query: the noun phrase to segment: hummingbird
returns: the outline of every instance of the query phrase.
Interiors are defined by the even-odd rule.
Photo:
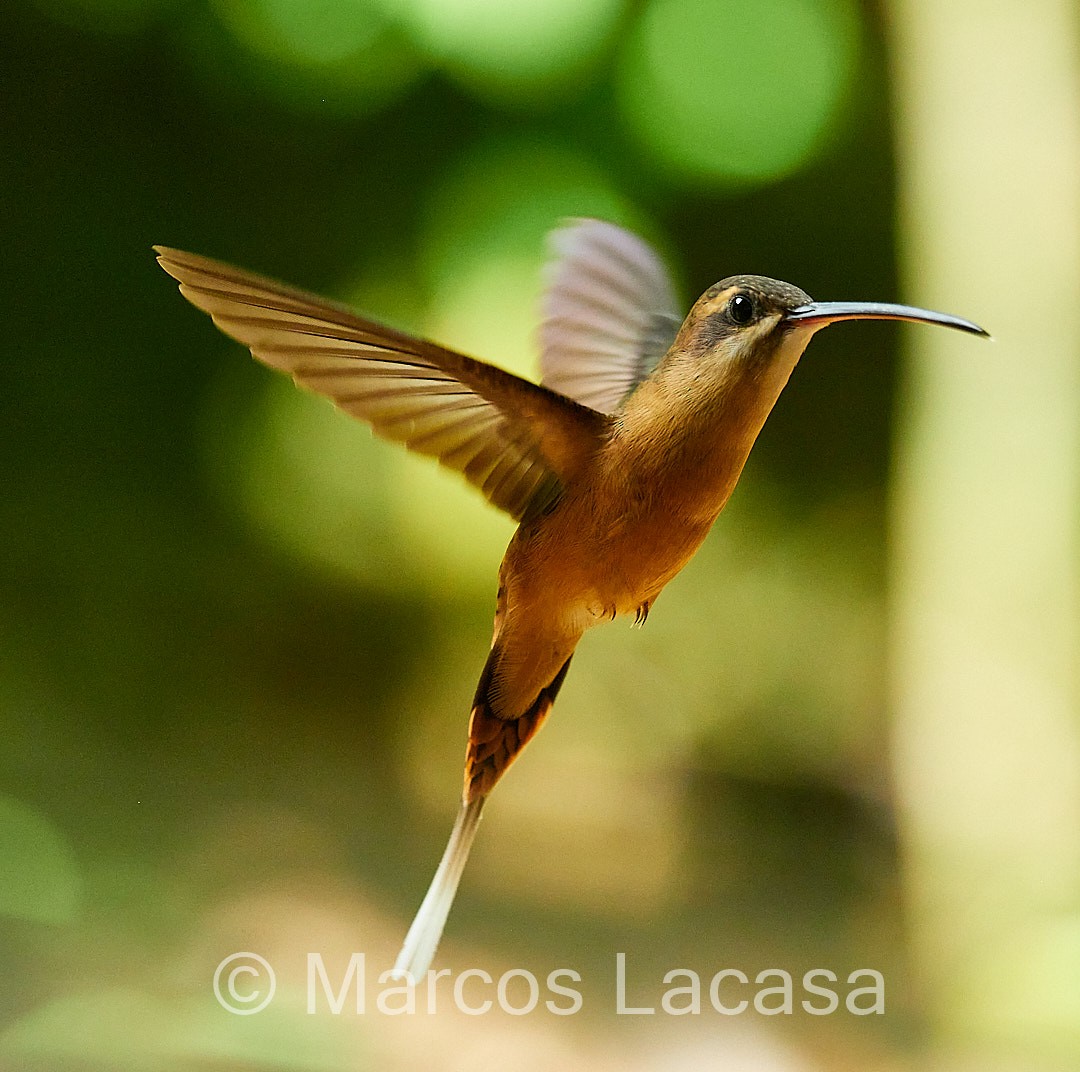
[[[660,592],[694,555],[733,492],[750,450],[813,334],[844,319],[890,319],[936,324],[987,337],[983,328],[959,317],[904,305],[868,302],[816,302],[794,285],[758,275],[731,275],[705,290],[684,320],[665,264],[641,238],[607,221],[576,218],[551,233],[539,332],[541,383],[358,315],[342,305],[195,254],[157,246],[158,261],[186,298],[259,359],[367,423],[379,434],[456,470],[518,523],[499,570],[493,638],[472,702],[467,739],[463,792],[447,847],[394,965],[394,977],[417,981],[426,974],[436,952],[487,798],[550,712],[582,634],[597,624],[626,614],[643,624]]]

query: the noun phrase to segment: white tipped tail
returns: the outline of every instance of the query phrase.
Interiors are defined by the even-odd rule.
[[[481,796],[461,804],[446,848],[432,881],[406,937],[391,974],[396,978],[410,977],[416,983],[425,975],[434,957],[454,899],[478,826],[486,796]]]

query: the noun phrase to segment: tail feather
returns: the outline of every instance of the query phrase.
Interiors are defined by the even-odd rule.
[[[501,719],[491,714],[487,698],[492,663],[490,659],[480,680],[470,722],[463,798],[445,851],[392,970],[392,977],[418,982],[428,971],[438,946],[478,827],[483,807],[491,788],[539,727],[550,710],[570,665],[569,656],[550,684],[543,689],[525,714],[515,719]]]
[[[486,699],[486,691],[490,678],[490,659],[479,684],[470,721],[468,746],[466,758],[464,796],[467,801],[486,796],[522,749],[535,734],[551,709],[570,665],[571,655],[564,663],[549,685],[542,689],[536,699],[524,714],[517,718],[503,719],[492,714]]]
[[[481,796],[461,803],[449,841],[435,875],[406,937],[391,974],[396,978],[410,978],[417,983],[426,973],[433,959],[443,932],[478,826],[486,797]]]

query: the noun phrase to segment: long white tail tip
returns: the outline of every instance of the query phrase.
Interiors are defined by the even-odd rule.
[[[438,946],[475,836],[486,797],[480,797],[461,804],[447,845],[439,865],[415,918],[408,932],[391,973],[391,978],[418,982],[428,971]]]

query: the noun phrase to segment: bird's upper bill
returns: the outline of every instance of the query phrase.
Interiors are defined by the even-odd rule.
[[[942,325],[989,338],[989,333],[971,321],[944,313],[896,304],[868,302],[811,302],[788,311],[784,318],[786,323],[814,324],[822,326],[841,320],[866,319],[880,319],[901,320]]]

